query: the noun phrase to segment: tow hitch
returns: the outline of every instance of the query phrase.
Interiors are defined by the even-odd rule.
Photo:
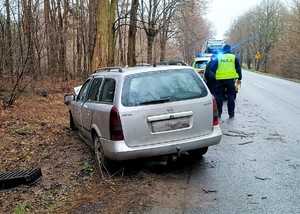
[[[181,155],[180,148],[181,147],[177,147],[176,149],[177,153],[177,156],[179,159]]]

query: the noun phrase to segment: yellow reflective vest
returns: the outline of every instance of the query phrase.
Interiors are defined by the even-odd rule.
[[[216,71],[216,80],[234,79],[239,78],[239,76],[235,68],[235,55],[228,53],[218,57],[218,68]]]

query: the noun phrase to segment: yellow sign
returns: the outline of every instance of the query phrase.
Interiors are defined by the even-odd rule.
[[[257,52],[255,56],[256,59],[260,59],[261,57],[261,56],[260,52]]]

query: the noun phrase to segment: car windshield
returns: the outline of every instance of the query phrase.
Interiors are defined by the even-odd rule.
[[[197,61],[195,64],[195,68],[197,68],[204,69],[208,61],[206,60],[199,60],[201,61]]]
[[[122,104],[125,106],[134,106],[154,104],[184,100],[204,97],[208,94],[207,90],[204,84],[199,77],[193,70],[189,69],[182,69],[178,70],[158,71],[131,75],[125,78],[122,95]]]

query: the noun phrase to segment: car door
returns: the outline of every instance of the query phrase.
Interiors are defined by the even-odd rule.
[[[95,126],[97,126],[100,132],[100,138],[104,138],[108,139],[110,138],[109,125],[110,112],[112,108],[114,100],[116,87],[116,79],[112,78],[105,78],[103,81],[100,91],[99,100],[99,104],[98,102],[95,106],[93,114],[93,121],[92,121]]]
[[[81,107],[81,117],[83,134],[86,138],[92,141],[91,131],[92,121],[95,105],[98,105],[100,93],[101,85],[103,81],[103,77],[101,76],[96,76],[98,77],[94,77],[90,85],[88,93],[86,100],[82,106]]]
[[[91,79],[88,79],[83,85],[80,90],[76,98],[76,102],[74,102],[73,111],[73,116],[74,122],[78,128],[79,131],[83,133],[81,115],[81,110],[83,105],[84,105],[88,92],[88,90],[90,85]]]

